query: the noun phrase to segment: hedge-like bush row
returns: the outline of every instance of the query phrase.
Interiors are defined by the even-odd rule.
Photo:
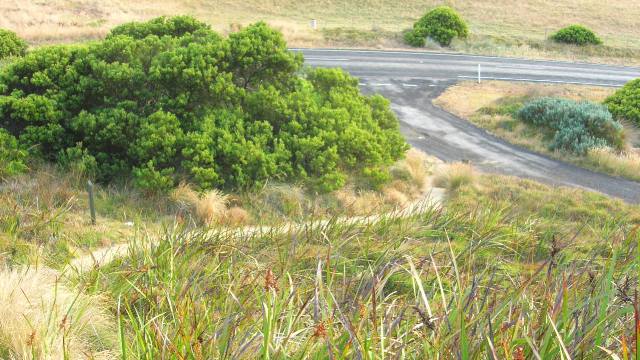
[[[640,125],[640,79],[636,79],[629,82],[622,88],[617,91],[605,101],[605,103],[611,112],[616,118],[629,120],[639,127]]]
[[[558,42],[579,45],[589,45],[587,44],[597,45],[602,44],[602,40],[591,30],[581,25],[570,25],[558,31],[551,36],[551,39]]]
[[[11,31],[3,29],[0,29],[0,60],[12,56],[23,56],[27,50],[27,46],[26,42],[17,36],[17,34]]]
[[[539,98],[528,103],[516,114],[520,119],[528,123],[550,129],[556,133],[551,144],[551,149],[565,150],[584,155],[590,148],[607,146],[621,149],[623,145],[623,136],[621,124],[613,119],[611,114],[605,106],[587,101],[576,102],[568,99],[552,98]]]
[[[431,10],[415,23],[412,30],[405,32],[404,37],[406,43],[415,47],[421,47],[425,45],[426,38],[430,38],[437,42],[443,46],[449,46],[454,37],[465,38],[468,36],[468,27],[466,23],[458,13],[452,8],[445,6],[439,6]]]
[[[320,191],[328,191],[341,187],[350,172],[363,176],[376,185],[389,179],[388,166],[402,156],[407,147],[399,131],[399,125],[386,100],[379,96],[362,96],[357,80],[340,70],[319,69],[303,70],[301,56],[288,51],[282,35],[260,22],[224,39],[206,25],[188,17],[154,19],[150,22],[126,24],[115,28],[104,41],[81,46],[57,46],[38,49],[6,67],[0,75],[0,125],[26,147],[33,147],[41,157],[64,164],[80,164],[83,169],[94,172],[99,180],[106,181],[132,176],[141,188],[165,191],[184,179],[204,188],[222,187],[235,189],[255,186],[271,179],[279,181],[301,181]]]

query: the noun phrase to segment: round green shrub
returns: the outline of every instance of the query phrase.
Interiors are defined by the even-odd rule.
[[[184,179],[202,188],[224,188],[232,190],[257,186],[269,180],[303,183],[319,191],[330,191],[343,186],[349,174],[359,175],[374,185],[387,178],[388,166],[404,155],[406,145],[388,101],[379,96],[363,96],[356,79],[338,69],[304,69],[302,56],[289,51],[281,34],[262,23],[251,25],[225,39],[192,18],[157,18],[147,23],[131,24],[116,29],[105,40],[80,46],[56,46],[37,49],[7,66],[0,73],[0,127],[37,155],[65,166],[78,164],[82,171],[94,173],[102,182],[131,177],[140,188],[163,192]]]
[[[551,36],[551,39],[557,42],[579,45],[590,45],[588,44],[597,45],[602,44],[602,40],[591,30],[581,25],[570,25],[560,30]]]
[[[467,24],[455,10],[447,6],[438,6],[430,11],[414,24],[413,30],[405,34],[405,41],[412,46],[424,46],[424,39],[428,37],[434,40],[443,46],[449,46],[454,37],[466,38],[469,33]]]
[[[0,60],[12,56],[22,56],[26,53],[27,47],[26,42],[17,36],[17,34],[11,31],[3,29],[0,29]]]
[[[517,117],[526,122],[534,125],[549,129],[554,132],[554,137],[550,147],[553,150],[565,150],[580,154],[584,154],[591,148],[608,146],[620,149],[624,144],[622,125],[613,119],[612,115],[604,105],[585,101],[577,102],[572,100],[556,98],[539,98],[528,103],[517,113]]]
[[[623,87],[617,91],[611,96],[605,100],[605,103],[611,112],[616,118],[628,120],[640,127],[640,79],[636,79],[629,82]]]

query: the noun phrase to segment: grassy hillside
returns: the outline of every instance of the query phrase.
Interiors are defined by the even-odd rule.
[[[637,20],[640,16],[640,8],[631,0],[615,0],[604,2],[594,0],[574,1],[530,0],[519,2],[507,0],[459,0],[455,1],[413,0],[402,1],[380,0],[341,1],[335,0],[313,1],[308,0],[296,1],[291,0],[269,1],[188,0],[179,2],[164,0],[143,0],[135,2],[116,0],[53,0],[49,1],[25,0],[13,0],[0,3],[0,27],[12,29],[33,42],[71,41],[99,37],[116,24],[164,14],[186,13],[196,16],[214,25],[217,30],[224,31],[241,24],[264,20],[282,29],[292,46],[370,46],[399,47],[403,46],[398,40],[400,31],[407,28],[430,7],[444,3],[455,7],[469,21],[472,37],[466,43],[454,43],[454,49],[463,51],[537,57],[589,58],[613,61],[635,61],[640,51],[640,40],[637,36]],[[602,37],[607,48],[579,48],[555,45],[543,40],[552,32],[571,23],[581,23],[591,28]],[[319,30],[313,31],[308,25],[311,18],[318,19]]]

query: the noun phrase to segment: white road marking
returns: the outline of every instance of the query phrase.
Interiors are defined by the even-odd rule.
[[[417,87],[420,85],[414,84],[409,84],[403,83],[402,86],[405,87]]]
[[[333,58],[315,57],[305,57],[305,60],[309,60],[328,61],[350,61],[350,59],[344,58]]]
[[[574,81],[568,81],[545,79],[535,79],[519,78],[497,77],[484,77],[483,75],[482,80],[490,80],[513,81],[531,82],[552,83],[570,84],[587,85],[595,86],[612,87],[621,87],[624,85],[620,85],[601,83],[584,82]],[[458,78],[473,79],[477,79],[477,76],[467,76],[459,75]]]
[[[393,84],[387,83],[376,83],[372,84],[369,85],[373,86],[390,86]]]

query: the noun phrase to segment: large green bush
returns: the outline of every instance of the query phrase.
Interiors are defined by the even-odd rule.
[[[587,101],[576,102],[568,99],[552,98],[539,98],[528,103],[516,114],[520,119],[531,124],[552,130],[555,134],[550,149],[566,150],[579,154],[585,154],[590,148],[606,146],[618,148],[623,147],[623,136],[621,124],[614,120],[611,114],[605,106]]]
[[[446,6],[439,6],[431,10],[414,24],[413,29],[404,33],[404,39],[409,45],[417,47],[424,46],[427,37],[432,39],[444,46],[449,46],[454,37],[466,38],[469,32],[467,24],[455,10]]]
[[[18,37],[17,34],[11,31],[3,29],[0,29],[0,60],[12,56],[20,56],[24,55],[27,49],[27,45],[25,41]]]
[[[551,36],[551,39],[558,42],[579,45],[589,45],[587,44],[597,45],[602,44],[602,40],[591,30],[581,25],[570,25],[558,31]]]
[[[10,65],[0,73],[0,126],[46,159],[62,162],[78,159],[87,164],[95,164],[98,179],[104,181],[132,176],[139,186],[155,190],[169,188],[183,179],[202,187],[242,188],[255,186],[268,180],[302,181],[323,192],[342,187],[349,172],[364,176],[376,184],[388,178],[387,166],[403,155],[406,145],[399,132],[398,122],[385,99],[379,96],[366,97],[360,93],[357,80],[340,70],[319,69],[303,70],[301,56],[288,51],[282,35],[260,22],[224,39],[204,25],[190,18],[156,18],[148,23],[123,25],[117,28],[103,41],[83,46],[61,46],[41,48]]]
[[[629,120],[638,126],[640,126],[640,79],[636,79],[629,82],[622,88],[615,92],[613,95],[606,99],[605,103],[611,112],[616,118]]]

